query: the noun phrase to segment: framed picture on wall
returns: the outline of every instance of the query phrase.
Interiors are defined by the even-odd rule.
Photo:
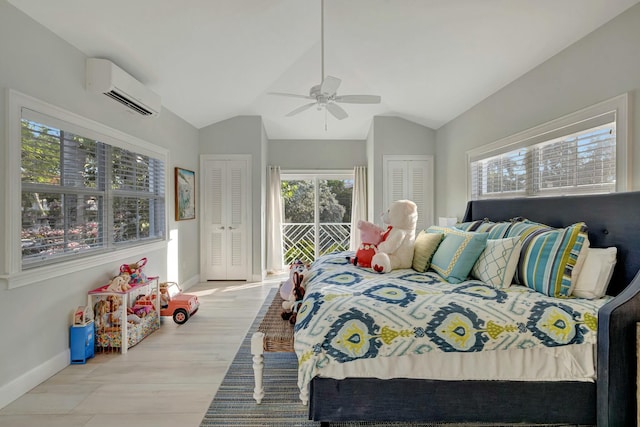
[[[195,219],[195,201],[196,197],[195,190],[195,172],[183,168],[175,167],[175,221]]]

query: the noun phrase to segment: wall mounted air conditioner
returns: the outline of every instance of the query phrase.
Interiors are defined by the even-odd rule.
[[[161,97],[155,93],[141,83],[109,60],[94,58],[88,58],[86,62],[86,89],[96,93],[101,93],[126,106],[131,110],[145,117],[153,117],[159,114],[161,107]]]

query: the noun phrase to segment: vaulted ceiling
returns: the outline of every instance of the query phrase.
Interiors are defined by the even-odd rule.
[[[321,83],[321,0],[7,0],[90,57],[109,58],[161,96],[163,106],[198,128],[239,115],[261,115],[270,139],[365,139],[374,115],[394,115],[436,129],[640,1],[636,0],[324,0],[324,25],[325,73],[343,80],[337,94],[380,94],[383,102],[374,105],[340,104],[350,116],[341,121],[314,107],[290,118],[284,115],[310,100],[268,95],[268,91],[307,95],[312,86]]]

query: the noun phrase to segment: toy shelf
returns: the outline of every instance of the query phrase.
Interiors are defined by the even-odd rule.
[[[126,353],[127,349],[135,345],[151,333],[160,328],[160,293],[158,277],[149,277],[146,282],[132,284],[132,288],[124,292],[116,292],[107,290],[108,284],[88,292],[88,305],[93,309],[95,328],[95,346],[97,351],[118,351],[122,354]]]

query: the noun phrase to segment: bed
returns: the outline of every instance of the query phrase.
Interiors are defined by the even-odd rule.
[[[422,325],[379,328],[364,311],[350,306],[348,317],[343,310],[330,319],[337,327],[313,323],[320,312],[317,299],[320,292],[331,296],[325,306],[344,304],[344,294],[358,294],[358,304],[366,305],[367,299],[378,312],[392,299],[394,315],[412,305],[407,300],[418,294],[431,293],[434,316],[442,324],[455,299],[438,306],[436,301],[446,297],[447,290],[433,290],[438,281],[438,275],[426,273],[420,278],[411,269],[391,272],[405,284],[399,285],[386,275],[369,276],[355,266],[343,265],[348,270],[331,270],[345,264],[339,255],[326,256],[314,264],[304,303],[306,313],[299,313],[296,329],[296,351],[299,361],[299,383],[304,401],[308,390],[309,418],[324,423],[350,421],[394,421],[552,424],[559,423],[606,426],[635,425],[637,411],[636,394],[636,322],[640,321],[640,278],[636,277],[640,266],[640,220],[635,216],[640,203],[640,191],[605,195],[547,198],[473,201],[468,203],[463,222],[488,218],[494,221],[506,221],[519,216],[560,229],[583,220],[587,225],[590,248],[617,247],[617,262],[605,298],[587,303],[581,299],[563,299],[578,326],[571,330],[580,332],[568,338],[582,349],[565,360],[585,362],[583,368],[563,378],[562,368],[542,375],[542,379],[525,374],[515,379],[483,379],[483,375],[472,375],[482,369],[472,368],[458,378],[438,374],[446,367],[440,359],[431,370],[421,371],[425,364],[409,358],[423,349],[455,345],[422,329]],[[531,343],[549,338],[530,324],[514,319],[502,319],[489,328],[486,322],[475,326],[479,330],[466,345],[473,352],[478,345],[502,351],[511,345],[515,352]],[[384,351],[388,356],[399,355],[401,363],[386,362],[388,366],[405,367],[386,372],[377,365],[366,365],[367,360]],[[486,292],[481,283],[471,281],[450,287],[449,292],[456,294]],[[527,349],[556,357],[557,344]],[[459,309],[472,318],[473,300]],[[346,344],[360,352],[357,357],[344,349]],[[498,292],[489,296],[494,300],[507,297]],[[444,358],[455,359],[454,353],[444,352]],[[459,367],[469,366],[465,360],[457,361]],[[357,324],[352,322],[354,312],[359,316]],[[537,369],[544,370],[547,363],[543,361]],[[523,304],[545,306],[545,302]],[[373,327],[364,333],[368,321]],[[426,288],[413,284],[424,281]],[[353,370],[340,365],[355,365]],[[349,328],[349,335],[339,335]],[[413,376],[413,369],[422,373]],[[530,360],[540,362],[536,356]]]

